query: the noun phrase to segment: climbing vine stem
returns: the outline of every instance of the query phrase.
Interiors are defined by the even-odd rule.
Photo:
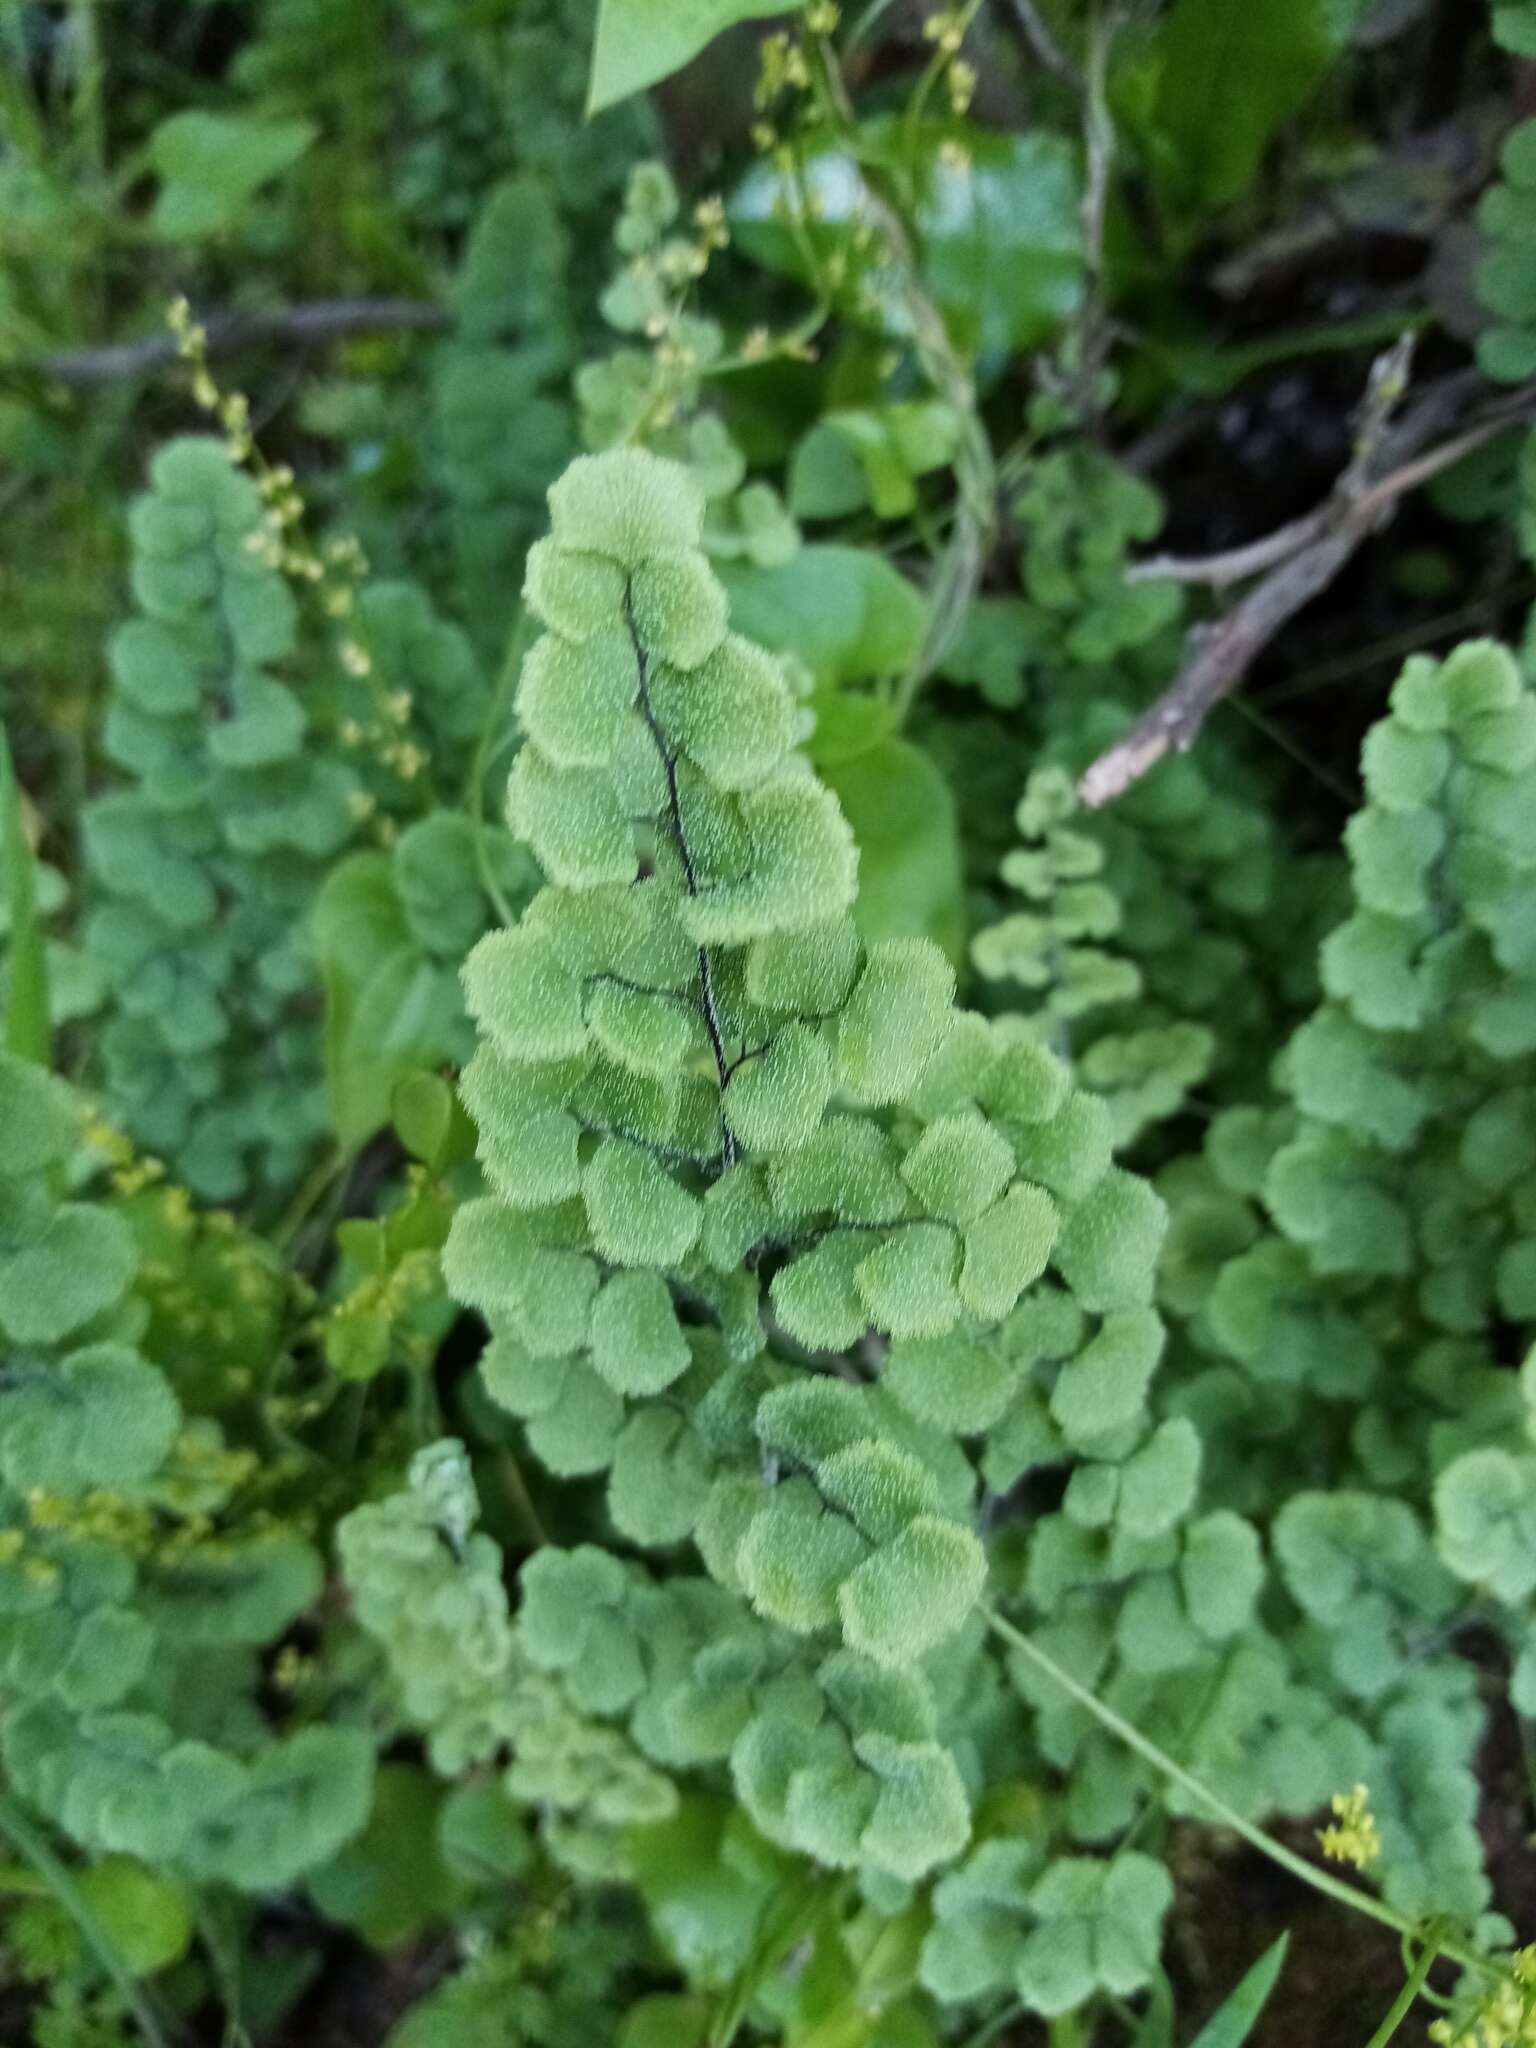
[[[1040,1647],[993,1608],[983,1609],[990,1629],[1026,1663],[1052,1681],[1107,1730],[1267,1858],[1316,1891],[1418,1942],[1424,1938],[1422,1927],[1381,1900],[1317,1868],[1251,1822],[1063,1668]],[[1498,1974],[1498,1965],[1457,1942],[1436,1937],[1435,1950],[1467,1968],[1486,1974]]]
[[[1386,2048],[1424,1989],[1431,1969],[1440,1952],[1436,1942],[1426,1942],[1411,1968],[1403,1986],[1367,2044],[1365,2048]]]

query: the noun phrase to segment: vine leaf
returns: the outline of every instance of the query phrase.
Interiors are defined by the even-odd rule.
[[[805,663],[824,687],[849,681],[889,677],[902,673],[921,647],[929,613],[920,593],[880,555],[848,546],[818,543],[802,546],[790,565],[772,568],[726,563],[719,572],[729,598],[732,622],[737,631],[779,653],[791,653]]]
[[[1170,157],[1170,181],[1190,211],[1233,203],[1252,185],[1267,146],[1280,126],[1301,108],[1343,45],[1324,0],[1252,0],[1248,6],[1232,7],[1227,0],[1178,0],[1163,36],[1155,108],[1157,132]]]
[[[926,754],[905,740],[889,737],[864,751],[821,766],[822,777],[836,793],[860,848],[859,892],[854,915],[865,940],[930,937],[955,961],[963,956],[966,932],[961,855],[954,799],[945,780]]]
[[[600,0],[586,111],[591,115],[601,111],[662,80],[678,70],[726,28],[744,20],[765,17],[781,10],[763,0]]]
[[[343,1146],[359,1145],[390,1120],[397,1087],[411,1075],[434,1064],[457,1019],[458,995],[452,976],[427,958],[411,931],[395,885],[393,866],[387,854],[361,853],[342,862],[324,884],[316,903],[310,930],[326,993],[326,1064],[331,1116]]]
[[[288,169],[304,155],[319,136],[317,125],[305,119],[267,119],[251,115],[217,114],[191,108],[160,121],[149,141],[150,163],[163,182],[152,213],[153,229],[168,239],[184,241],[205,238],[229,226],[260,188]]]

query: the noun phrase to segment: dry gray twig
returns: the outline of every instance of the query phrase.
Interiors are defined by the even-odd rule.
[[[1325,588],[1366,539],[1391,521],[1403,496],[1517,421],[1536,414],[1536,386],[1510,394],[1448,440],[1427,446],[1444,420],[1451,392],[1433,389],[1393,428],[1380,419],[1361,433],[1370,454],[1353,462],[1330,497],[1313,513],[1248,546],[1201,562],[1171,560],[1181,580],[1206,582],[1215,587],[1267,571],[1222,619],[1192,629],[1187,660],[1172,685],[1080,777],[1077,790],[1084,804],[1095,809],[1116,800],[1169,753],[1189,749],[1213,707],[1237,687],[1258,655],[1300,609]],[[1466,388],[1456,379],[1458,397]]]
[[[1056,42],[1032,0],[1009,0],[1013,17],[1028,46],[1042,66],[1064,82],[1079,90],[1083,89],[1085,81],[1081,72]]]

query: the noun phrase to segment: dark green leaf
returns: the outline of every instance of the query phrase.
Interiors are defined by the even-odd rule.
[[[1154,145],[1175,202],[1190,211],[1233,203],[1249,188],[1275,131],[1303,105],[1341,49],[1323,0],[1178,0],[1162,38],[1160,70],[1153,107]]]
[[[406,1764],[385,1764],[376,1775],[372,1810],[365,1830],[311,1875],[306,1886],[314,1903],[329,1919],[354,1928],[376,1947],[394,1947],[461,1904],[465,1887],[446,1867],[439,1853],[437,1827],[445,1789],[423,1770]]]
[[[454,1052],[462,1014],[456,978],[450,970],[427,958],[410,930],[394,884],[392,862],[386,854],[363,853],[345,860],[329,877],[316,902],[311,930],[326,992],[326,1063],[332,1118],[342,1145],[355,1147],[390,1120],[396,1089],[409,1075],[445,1062]]]
[[[901,738],[888,738],[860,753],[821,766],[822,777],[837,794],[859,845],[859,889],[854,915],[867,940],[920,936],[934,939],[956,960],[964,946],[963,880],[954,801],[947,783],[925,753]]]
[[[457,1159],[470,1156],[474,1149],[474,1129],[452,1085],[437,1073],[412,1072],[395,1086],[390,1119],[404,1146],[417,1160],[439,1172]]]
[[[825,683],[889,677],[903,672],[922,644],[927,612],[922,598],[883,558],[867,550],[835,545],[807,545],[782,569],[723,563],[719,572],[730,597],[733,628],[778,652],[795,654]]]

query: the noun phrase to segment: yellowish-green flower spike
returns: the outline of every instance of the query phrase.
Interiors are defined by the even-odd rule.
[[[1508,1971],[1490,1983],[1483,1979],[1476,1980],[1472,1996],[1449,2015],[1430,2023],[1427,2037],[1440,2048],[1529,2048],[1536,2039],[1536,1945],[1529,1945],[1500,1960]]]
[[[1364,1871],[1380,1857],[1381,1841],[1378,1826],[1369,1809],[1369,1793],[1365,1784],[1357,1784],[1350,1791],[1336,1793],[1330,1803],[1336,1821],[1318,1832],[1318,1839],[1324,1854],[1333,1860],[1346,1863]]]

